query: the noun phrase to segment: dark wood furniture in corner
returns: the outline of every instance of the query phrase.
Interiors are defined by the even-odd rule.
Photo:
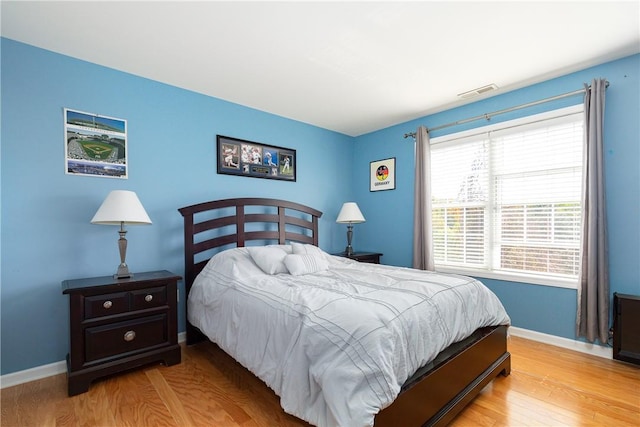
[[[619,360],[640,365],[640,296],[616,293],[614,293],[613,314],[613,358]]]
[[[430,363],[420,369],[404,383],[399,394],[393,403],[379,412],[374,421],[376,427],[446,426],[490,382],[498,375],[510,375],[511,363],[510,354],[507,350],[507,326],[479,328],[469,337],[445,349]],[[185,250],[185,295],[188,295],[194,280],[212,256],[211,250],[216,248],[243,247],[248,241],[255,240],[262,242],[270,240],[283,244],[292,241],[318,245],[318,219],[323,213],[312,208],[293,202],[274,199],[252,198],[239,198],[206,202],[178,209],[184,218]],[[187,321],[187,344],[193,344],[208,338]],[[264,223],[264,231],[255,231],[256,223]],[[258,208],[259,213],[249,213],[247,207]],[[301,233],[290,231],[291,227],[301,229]],[[274,208],[276,213],[263,213]],[[302,219],[301,214],[311,218]],[[230,228],[235,229],[228,235]]]
[[[337,253],[333,255],[344,257],[361,262],[366,263],[380,264],[380,258],[383,254],[382,253],[368,252],[355,252],[349,256],[344,252],[340,253]]]
[[[182,278],[168,271],[136,273],[132,278],[118,280],[108,276],[62,281],[63,294],[70,295],[70,351],[67,356],[68,394],[72,396],[88,391],[89,385],[95,379],[155,362],[164,362],[166,366],[181,363],[181,350],[177,340],[177,282]]]

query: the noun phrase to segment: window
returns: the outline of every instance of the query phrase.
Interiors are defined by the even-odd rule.
[[[459,271],[472,275],[543,284],[575,287],[579,271],[583,126],[582,106],[577,106],[433,139],[431,148],[432,162],[432,214],[435,264],[437,269]]]

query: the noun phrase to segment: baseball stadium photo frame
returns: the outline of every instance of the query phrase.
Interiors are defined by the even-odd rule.
[[[297,173],[297,163],[296,150],[292,149],[224,136],[217,134],[217,173],[221,174],[289,181],[295,182]]]
[[[370,162],[370,191],[372,192],[377,191],[394,190],[396,186],[395,182],[396,158],[392,156],[392,158],[383,159]]]
[[[124,179],[128,179],[127,142],[127,120],[116,118],[64,108],[65,158],[65,174],[75,175],[93,176]]]

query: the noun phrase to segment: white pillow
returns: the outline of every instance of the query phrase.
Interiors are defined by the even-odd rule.
[[[284,262],[290,274],[295,276],[313,273],[321,271],[328,270],[329,266],[327,261],[322,257],[312,255],[290,254],[285,257]]]
[[[273,244],[271,245],[266,245],[265,247],[273,248],[271,247],[279,248],[283,250],[288,254],[291,254],[292,252],[292,246],[289,244],[279,245],[281,244]]]
[[[267,246],[265,247],[248,247],[247,249],[253,260],[266,274],[272,275],[282,273],[289,273],[284,263],[284,259],[287,255],[287,252],[281,248],[273,246]]]
[[[293,254],[302,255],[311,255],[324,258],[326,253],[316,246],[308,244],[302,244],[293,242],[291,243]]]
[[[264,273],[256,264],[252,259],[245,247],[237,247],[224,250],[214,255],[208,262],[203,270],[203,274],[220,274],[237,279],[249,277],[257,275],[264,275]]]

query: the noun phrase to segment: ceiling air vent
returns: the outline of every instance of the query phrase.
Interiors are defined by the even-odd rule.
[[[494,91],[498,89],[497,85],[493,84],[491,84],[482,87],[458,94],[457,96],[464,99],[469,98],[475,97],[488,92]]]

